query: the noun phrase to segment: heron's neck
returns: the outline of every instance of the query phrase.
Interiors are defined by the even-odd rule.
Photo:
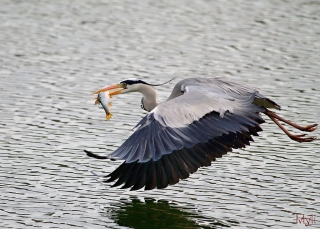
[[[139,90],[142,93],[143,97],[141,101],[141,105],[143,109],[150,112],[152,110],[158,105],[157,98],[157,94],[155,90],[152,86],[146,85],[142,85]]]

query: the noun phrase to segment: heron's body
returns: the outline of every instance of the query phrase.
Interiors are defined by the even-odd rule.
[[[232,81],[225,78],[189,78],[177,83],[168,99],[160,104],[156,99],[156,92],[152,86],[143,81],[133,80],[122,81],[117,87],[123,87],[123,93],[138,91],[142,93],[142,108],[151,112],[139,122],[136,130],[121,146],[107,157],[101,157],[87,151],[87,155],[98,158],[117,158],[125,161],[116,170],[106,177],[110,178],[105,182],[117,181],[113,186],[123,185],[122,189],[131,187],[133,191],[143,187],[147,190],[155,188],[164,188],[186,178],[202,166],[209,166],[215,160],[233,149],[245,147],[253,140],[251,136],[256,135],[262,130],[260,126],[264,121],[259,113],[265,113],[282,128],[291,139],[298,141],[311,141],[315,138],[289,134],[277,120],[283,121],[303,131],[312,131],[316,128],[316,124],[304,127],[299,126],[278,116],[268,109],[280,109],[279,105],[259,93],[257,89],[248,85]],[[116,87],[112,86],[103,90]]]

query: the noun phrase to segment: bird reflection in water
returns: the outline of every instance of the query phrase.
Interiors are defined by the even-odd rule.
[[[131,199],[133,200],[119,202],[119,205],[113,206],[113,208],[105,215],[115,221],[119,226],[123,226],[138,229],[152,228],[152,229],[175,228],[189,228],[187,229],[201,228],[205,229],[209,228],[213,228],[230,227],[238,224],[237,222],[231,221],[222,221],[212,218],[207,218],[194,213],[187,212],[183,210],[174,204],[168,202],[163,200],[156,201],[153,199],[146,199],[145,202],[142,202],[138,199]]]

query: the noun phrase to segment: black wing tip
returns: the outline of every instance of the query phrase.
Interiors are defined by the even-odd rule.
[[[90,151],[86,150],[83,151],[85,152],[87,156],[97,159],[109,159],[113,161],[117,160],[114,158],[109,157],[111,156],[101,156],[94,153]]]
[[[184,148],[181,150],[174,151],[170,154],[164,155],[157,161],[153,161],[153,164],[150,164],[150,169],[142,170],[134,175],[130,175],[133,169],[133,165],[137,163],[137,161],[133,164],[124,162],[117,170],[116,174],[112,173],[105,177],[111,177],[103,182],[111,182],[118,179],[118,181],[110,187],[116,187],[124,184],[121,189],[131,188],[130,191],[136,191],[144,188],[145,191],[155,189],[164,189],[171,185],[173,185],[187,178],[201,167],[212,165],[210,163],[228,152],[232,151],[232,148],[242,148],[250,144],[250,141],[253,141],[251,135],[255,134],[259,131],[258,124],[256,126],[252,127],[247,131],[225,134],[210,140],[206,143],[200,143],[190,149]],[[151,161],[145,163],[151,163]]]
[[[238,121],[238,125],[242,125],[247,128],[238,128],[238,130],[230,131],[219,136],[212,136],[205,142],[201,142],[189,148],[183,148],[180,150],[174,150],[169,154],[161,155],[163,156],[154,162],[152,158],[147,162],[140,162],[137,160],[130,163],[123,162],[118,168],[103,178],[110,178],[103,181],[107,183],[116,181],[111,187],[121,186],[120,189],[127,189],[131,188],[130,191],[135,191],[144,188],[144,190],[163,189],[180,181],[187,178],[201,167],[211,165],[211,162],[214,161],[233,149],[242,148],[250,144],[250,141],[253,141],[252,135],[258,136],[258,132],[262,130],[259,124],[264,122],[258,112],[246,118],[241,118],[239,122],[236,116],[232,118],[232,121]],[[85,150],[88,156],[99,159],[111,159],[110,156],[99,156],[89,151]],[[142,120],[146,121],[146,117],[153,117],[151,116],[147,116]],[[239,123],[242,119],[243,124]]]

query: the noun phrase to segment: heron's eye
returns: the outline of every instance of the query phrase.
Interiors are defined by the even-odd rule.
[[[127,88],[127,84],[125,83],[121,83],[124,88],[126,89]]]

